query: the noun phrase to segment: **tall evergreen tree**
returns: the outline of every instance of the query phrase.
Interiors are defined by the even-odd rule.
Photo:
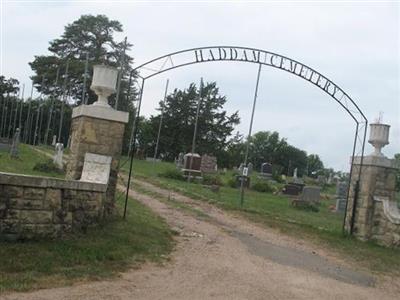
[[[191,151],[192,141],[194,130],[197,107],[199,99],[199,89],[193,82],[187,89],[183,90],[175,89],[173,93],[168,96],[164,104],[160,103],[159,112],[162,108],[161,105],[164,105],[164,113],[159,146],[159,153],[162,153],[167,159],[172,160],[181,152],[187,152]],[[223,155],[226,148],[235,125],[239,123],[238,111],[230,115],[223,109],[227,97],[221,95],[215,82],[204,84],[202,90],[202,99],[200,104],[196,144],[196,152],[203,154],[209,154],[216,155],[218,159]],[[160,118],[160,114],[151,117],[148,124],[142,124],[142,135],[140,148],[147,150],[147,154],[153,156]],[[147,139],[143,134],[145,131],[147,135]],[[152,141],[149,141],[149,136],[152,136]]]
[[[115,41],[114,36],[114,32],[122,32],[122,27],[121,23],[115,20],[110,20],[106,15],[83,15],[77,20],[66,26],[64,32],[61,37],[51,41],[48,49],[52,55],[44,55],[36,56],[30,65],[35,74],[32,78],[37,89],[45,95],[52,95],[58,67],[60,70],[60,75],[65,74],[67,61],[69,65],[68,72],[68,89],[70,96],[78,102],[82,101],[82,92],[83,88],[86,54],[88,54],[89,68],[89,76],[91,76],[92,65],[104,63],[112,66],[119,67],[121,58],[124,63],[124,70],[123,79],[121,82],[121,92],[119,109],[125,110],[129,109],[130,103],[126,101],[126,95],[128,88],[128,75],[131,70],[130,65],[134,60],[125,52],[131,49],[132,44],[128,43]],[[86,79],[86,90],[89,104],[96,100],[96,96],[90,89],[91,77]],[[59,80],[55,91],[57,95],[61,95],[61,89],[64,83],[63,79]],[[115,100],[115,94],[110,99],[111,105]]]

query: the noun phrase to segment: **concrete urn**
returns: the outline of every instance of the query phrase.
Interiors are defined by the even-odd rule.
[[[370,124],[370,136],[368,141],[375,149],[375,151],[370,155],[374,156],[378,156],[382,157],[384,156],[381,151],[381,149],[385,146],[389,144],[389,133],[390,125],[378,123],[372,123],[374,124]]]
[[[92,83],[90,88],[98,95],[98,99],[93,105],[101,106],[106,107],[110,107],[108,103],[108,97],[116,91],[116,86],[118,74],[118,70],[114,67],[103,65],[94,65],[93,68],[93,76]]]

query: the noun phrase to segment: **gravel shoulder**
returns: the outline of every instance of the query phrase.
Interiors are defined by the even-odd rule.
[[[132,269],[113,280],[79,284],[68,287],[41,290],[29,293],[7,294],[0,299],[189,299],[375,299],[397,299],[400,292],[400,282],[398,278],[389,278],[373,276],[365,271],[349,265],[339,258],[307,242],[284,235],[274,230],[263,227],[206,203],[194,200],[176,193],[167,191],[142,181],[135,181],[134,187],[138,184],[143,188],[157,194],[157,197],[131,191],[131,196],[148,206],[167,221],[170,226],[177,232],[177,245],[169,261],[162,265],[146,264],[138,270]],[[182,203],[193,210],[179,208],[169,203],[168,197],[175,202]]]

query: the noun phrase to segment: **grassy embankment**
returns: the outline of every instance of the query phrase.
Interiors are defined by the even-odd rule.
[[[294,208],[291,204],[291,200],[284,196],[262,193],[249,190],[245,191],[245,199],[243,207],[240,207],[240,197],[239,190],[225,185],[232,175],[232,171],[220,175],[224,184],[218,194],[200,184],[191,183],[162,177],[156,175],[176,167],[171,163],[162,162],[154,164],[146,161],[134,160],[133,173],[136,178],[142,179],[164,188],[170,189],[195,199],[208,202],[235,213],[242,215],[251,220],[279,230],[284,233],[303,239],[308,239],[325,247],[336,253],[350,262],[354,262],[372,271],[396,274],[400,275],[400,250],[386,248],[370,243],[361,242],[351,237],[342,235],[343,214],[332,212],[330,208],[336,203],[332,194],[324,196],[318,212]],[[129,168],[129,162],[121,168],[126,172]],[[327,192],[331,194],[334,189],[328,187]],[[255,174],[251,180],[255,180]]]
[[[145,261],[161,262],[165,260],[173,247],[172,233],[164,221],[138,202],[131,199],[126,221],[121,219],[122,200],[117,202],[118,215],[95,228],[89,229],[86,234],[68,236],[62,240],[52,241],[48,240],[12,243],[8,242],[0,242],[0,294],[7,291],[23,291],[48,287],[68,285],[78,281],[95,280],[112,277],[131,267],[137,267]],[[20,160],[11,160],[6,152],[0,153],[0,171],[38,175],[52,176],[60,174],[43,174],[32,170],[35,163],[45,161],[47,157],[36,152],[25,145],[21,145]]]

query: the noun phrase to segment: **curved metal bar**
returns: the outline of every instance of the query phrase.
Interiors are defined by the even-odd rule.
[[[337,101],[357,123],[362,123],[367,122],[367,119],[358,106],[340,87],[327,77],[318,72],[314,69],[298,61],[276,53],[255,48],[231,46],[212,46],[208,47],[201,47],[182,50],[158,57],[136,67],[131,71],[138,73],[146,68],[151,68],[148,66],[159,61],[161,65],[161,69],[152,71],[149,75],[140,77],[147,79],[167,71],[182,67],[205,62],[228,61],[243,62],[261,64],[289,72],[315,85],[325,92]],[[190,59],[182,63],[173,64],[169,67],[165,67],[165,62],[168,57],[172,63],[172,58],[182,54],[192,54]],[[364,122],[356,118],[354,113],[341,102],[344,99],[349,100],[356,110],[361,116]],[[339,91],[341,95],[340,99],[335,97]],[[283,67],[284,61],[291,66]],[[333,87],[333,92],[329,93],[329,87]],[[310,78],[307,78],[308,72],[312,72]],[[315,75],[317,79],[316,82],[312,82]],[[323,86],[320,85],[321,81],[325,81]],[[260,60],[262,55],[264,56],[264,61]],[[241,51],[242,56],[239,56],[239,51]],[[302,73],[304,69],[305,74]],[[296,71],[299,69],[298,74]]]
[[[146,62],[131,70],[131,74],[135,74],[144,81],[152,77],[170,70],[182,67],[200,63],[224,61],[254,63],[268,66],[288,72],[307,81],[316,86],[333,98],[350,116],[356,122],[356,130],[352,154],[352,161],[354,161],[357,145],[357,140],[359,136],[359,124],[365,124],[363,139],[359,141],[362,145],[361,154],[361,162],[358,173],[357,186],[361,177],[361,173],[364,153],[365,144],[368,120],[355,102],[351,99],[347,93],[331,80],[314,69],[298,61],[276,53],[255,48],[232,46],[211,46],[205,47],[191,48],[170,53],[156,58]],[[192,55],[181,63],[174,63],[174,58],[191,54]],[[354,215],[357,199],[354,199],[353,205],[354,209],[351,218],[350,222],[354,222]],[[150,65],[160,62],[161,66],[158,70]],[[148,75],[141,76],[140,71],[153,72]],[[352,181],[352,173],[353,165],[351,165],[349,183]],[[346,210],[343,223],[344,226],[347,216],[347,208]],[[352,110],[348,106],[348,100],[354,108]],[[166,67],[168,60],[172,66]],[[318,80],[313,81],[314,74]],[[359,113],[360,119],[355,116]],[[129,178],[131,174],[132,163],[131,165]],[[239,51],[241,51],[241,56],[239,59]],[[261,59],[262,54],[264,58],[263,62]],[[338,91],[341,98],[337,97]],[[307,77],[309,72],[312,76]],[[128,195],[129,187],[126,191]],[[297,73],[298,67],[301,67]],[[350,185],[349,184],[348,191],[349,193]]]

